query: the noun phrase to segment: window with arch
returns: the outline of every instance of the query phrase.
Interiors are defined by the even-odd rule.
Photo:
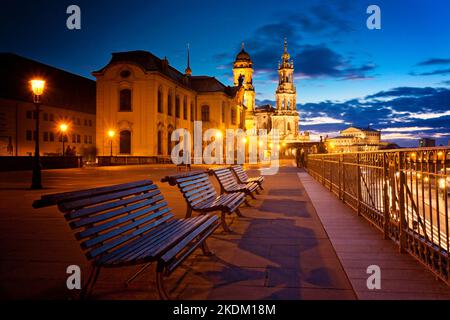
[[[191,102],[190,109],[190,117],[191,121],[194,121],[195,119],[194,104],[195,103]]]
[[[119,148],[119,153],[122,154],[131,154],[131,131],[127,130],[124,130],[120,132],[120,136],[119,141],[120,139]]]
[[[291,131],[291,124],[289,121],[287,124],[287,130],[290,131]]]
[[[167,111],[168,115],[172,115],[172,108],[173,100],[172,102],[173,98],[172,91],[170,90],[168,94],[167,109]]]
[[[225,115],[226,103],[224,102],[222,102],[221,111],[221,120],[224,124],[225,122]]]
[[[201,108],[201,117],[202,121],[210,122],[210,109],[208,105],[203,105]]]
[[[171,126],[168,128],[167,135],[167,155],[169,155],[170,156],[171,154],[173,142],[171,141],[172,131],[173,133],[173,128]]]
[[[180,118],[180,99],[179,95],[176,95],[175,102],[175,114],[176,118]]]
[[[235,107],[232,107],[231,110],[231,121],[232,125],[236,125],[237,112],[236,111]]]
[[[187,98],[188,97],[184,96],[183,103],[183,119],[186,120],[187,120],[188,115],[186,114],[188,114],[187,107]]]
[[[157,135],[157,153],[158,155],[162,155],[163,153],[163,132],[162,130],[158,130]]]
[[[119,111],[131,111],[132,109],[132,93],[130,89],[121,89],[119,95]]]
[[[163,95],[162,88],[160,87],[158,88],[157,99],[157,109],[159,113],[163,113]]]

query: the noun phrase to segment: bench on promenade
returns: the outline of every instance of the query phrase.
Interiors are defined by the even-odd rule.
[[[239,192],[242,192],[250,196],[255,200],[254,192],[258,192],[259,186],[257,182],[242,183],[238,183],[232,172],[230,168],[220,168],[216,169],[210,169],[209,172],[215,176],[219,182],[221,188],[221,192],[227,194]]]
[[[262,185],[264,181],[264,177],[263,176],[253,177],[249,177],[247,173],[244,169],[242,165],[232,165],[231,168],[233,172],[237,178],[240,184],[245,184],[253,182],[257,182],[259,189],[263,190],[264,189]]]
[[[221,221],[223,229],[227,232],[232,232],[226,222],[226,215],[235,212],[238,216],[242,216],[238,207],[245,201],[245,193],[238,192],[231,194],[224,194],[218,195],[209,178],[207,171],[194,171],[186,173],[168,176],[164,177],[160,182],[166,182],[173,186],[177,185],[184,197],[187,203],[187,207],[186,218],[191,217],[193,211],[203,214],[210,212],[217,211],[221,211]]]
[[[36,200],[33,204],[34,209],[56,205],[75,232],[75,236],[88,259],[91,263],[91,270],[87,282],[82,288],[81,297],[89,297],[102,267],[108,268],[138,265],[142,267],[127,283],[135,278],[152,263],[157,262],[156,275],[156,283],[158,292],[161,299],[168,299],[169,296],[164,286],[164,278],[168,277],[196,248],[201,247],[205,255],[210,254],[205,241],[220,224],[219,219],[214,215],[204,215],[192,218],[180,219],[175,219],[163,196],[157,186],[150,180],[144,180],[129,183],[42,196],[40,200]]]

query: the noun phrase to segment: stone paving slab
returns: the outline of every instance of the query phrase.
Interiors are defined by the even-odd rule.
[[[438,280],[431,272],[427,270],[412,257],[407,254],[400,254],[396,245],[390,240],[386,240],[380,232],[373,227],[362,217],[358,217],[352,209],[344,204],[318,182],[306,173],[302,172],[298,176],[312,203],[318,215],[352,285],[359,299],[390,299],[394,300],[403,299],[450,299],[450,287]],[[378,265],[381,269],[381,290],[368,290],[366,282],[368,277],[366,270],[369,265]]]

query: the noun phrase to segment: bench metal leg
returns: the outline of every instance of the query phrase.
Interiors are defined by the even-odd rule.
[[[209,248],[206,242],[207,241],[203,241],[201,247],[202,251],[205,256],[211,256],[215,254],[209,249]]]
[[[256,198],[253,193],[254,192],[250,192],[249,195],[250,195],[252,199],[256,199]]]
[[[192,208],[188,207],[186,213],[185,218],[190,218],[192,215]]]
[[[248,207],[252,207],[251,206],[249,202],[248,199],[245,199],[244,202]]]
[[[125,283],[125,287],[128,287],[131,282],[135,280],[138,276],[150,266],[151,266],[152,263],[147,263],[142,267],[128,279]]]
[[[160,298],[162,300],[170,300],[170,297],[167,292],[164,285],[164,265],[161,264],[161,262],[158,262],[157,268],[156,279],[157,290]]]
[[[236,213],[238,217],[244,217],[244,216],[241,212],[239,208],[236,208],[235,213]]]
[[[83,287],[80,294],[80,299],[88,299],[91,295],[95,284],[98,278],[100,271],[100,267],[96,266],[92,266],[86,283]]]
[[[232,231],[229,227],[226,222],[226,213],[227,212],[223,211],[221,213],[221,222],[222,228],[223,228],[225,232],[229,233],[233,232]]]

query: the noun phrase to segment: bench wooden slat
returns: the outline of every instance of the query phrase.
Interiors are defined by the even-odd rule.
[[[67,220],[71,220],[98,213],[102,211],[113,209],[118,207],[127,206],[132,207],[129,205],[134,203],[139,202],[148,198],[156,196],[160,194],[160,191],[157,189],[150,192],[138,195],[124,199],[120,199],[116,201],[112,201],[95,206],[82,208],[75,211],[71,211],[65,215]]]
[[[56,205],[62,201],[70,201],[78,199],[83,198],[91,197],[107,193],[116,192],[114,191],[124,190],[146,185],[153,184],[152,180],[142,180],[134,182],[102,187],[97,188],[93,188],[76,191],[65,192],[61,193],[44,195],[38,200],[34,201],[33,206],[35,208],[40,208],[48,206]]]
[[[166,251],[173,246],[169,243],[169,239],[176,237],[182,238],[187,230],[194,227],[194,222],[199,219],[197,218],[179,220],[179,223],[170,226],[164,229],[164,232],[158,235],[152,235],[148,237],[147,236],[148,240],[138,246],[134,247],[121,256],[121,261],[128,263],[132,261],[136,261],[140,259],[150,259]]]
[[[84,198],[71,201],[67,201],[61,202],[58,205],[61,211],[68,211],[84,207],[98,204],[104,202],[122,198],[150,191],[155,189],[157,187],[154,185],[144,185],[146,186],[141,186],[134,188],[119,191],[112,193],[104,194],[92,197]]]
[[[253,196],[252,193],[259,187],[253,183],[243,184],[239,184],[236,180],[233,174],[229,168],[222,168],[220,169],[212,169],[210,170],[216,177],[220,184],[223,191],[228,193],[237,192],[244,192],[249,195]]]
[[[194,232],[192,232],[185,238],[175,246],[164,254],[161,258],[162,261],[163,259],[166,263],[172,260],[178,253],[198,236],[208,229],[211,225],[216,224],[218,220],[216,216],[214,219],[209,219],[206,221],[202,221],[202,223],[199,228],[196,228]],[[183,260],[177,260],[181,262]]]
[[[83,231],[76,234],[77,239],[82,239],[96,234],[119,225],[125,223],[129,221],[137,218],[141,216],[159,209],[163,209],[157,212],[161,215],[169,211],[168,208],[164,208],[168,203],[164,201],[149,207],[144,208],[140,210],[135,211],[132,213],[113,220],[105,223],[99,224],[94,227],[89,228]],[[125,207],[121,209],[121,213],[125,213],[129,208]],[[88,221],[83,221],[82,220],[83,224],[88,224]]]
[[[112,263],[112,261],[121,261],[128,253],[128,252],[137,250],[140,248],[148,246],[153,244],[157,239],[169,231],[172,226],[175,226],[182,223],[182,220],[178,220],[174,219],[169,221],[162,224],[160,228],[154,230],[151,236],[138,238],[132,241],[126,246],[119,247],[114,250],[107,253],[101,257],[98,261],[98,263],[103,264],[108,263]]]
[[[106,252],[128,241],[133,238],[146,232],[153,228],[155,228],[173,217],[173,215],[167,215],[162,218],[135,230],[136,231],[123,235],[123,236],[106,243],[103,245],[92,250],[88,252],[88,257],[94,258],[101,254]]]

